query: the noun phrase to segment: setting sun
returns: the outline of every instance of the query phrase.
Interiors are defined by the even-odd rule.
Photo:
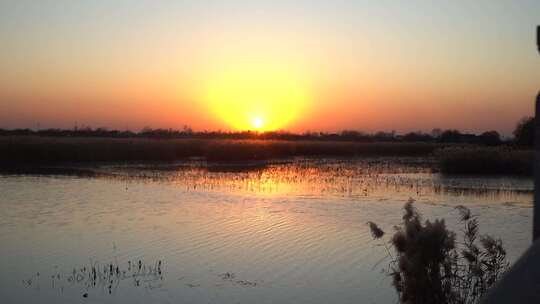
[[[261,118],[257,117],[255,117],[252,122],[252,124],[253,128],[258,129],[256,130],[263,128],[264,126],[264,122]]]
[[[295,73],[294,70],[283,65],[261,60],[237,62],[233,65],[220,69],[208,78],[210,78],[205,89],[207,100],[212,112],[232,129],[237,130],[247,130],[270,131],[288,127],[300,114],[310,100],[308,86],[299,73]]]

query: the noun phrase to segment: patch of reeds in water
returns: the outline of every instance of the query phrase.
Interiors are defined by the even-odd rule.
[[[439,162],[439,167],[442,173],[449,174],[480,174],[491,175],[495,174],[508,175],[517,175],[530,176],[533,172],[533,150],[520,150],[507,147],[485,147],[469,146],[467,147],[451,147],[437,150],[435,154]]]
[[[159,288],[163,279],[163,262],[160,260],[152,264],[146,264],[139,260],[137,261],[128,261],[127,267],[123,267],[117,263],[99,264],[91,261],[90,265],[84,265],[80,267],[73,268],[72,272],[64,273],[56,271],[53,274],[44,276],[38,272],[31,277],[22,281],[23,285],[29,288],[35,287],[39,289],[46,281],[50,280],[50,288],[59,290],[63,292],[65,287],[72,285],[79,285],[83,287],[82,297],[87,298],[93,289],[104,290],[109,294],[114,293],[119,287],[121,282],[126,280],[131,282],[133,287],[143,287],[149,289]]]
[[[248,161],[303,156],[421,156],[430,154],[441,145],[430,143],[392,143],[388,142],[374,143],[315,141],[246,140],[200,139],[161,139],[139,138],[79,138],[57,137],[21,136],[6,136],[0,138],[0,164],[5,164],[9,162],[30,162],[39,163],[62,162],[140,161],[172,161],[195,157],[200,157],[210,161]]]

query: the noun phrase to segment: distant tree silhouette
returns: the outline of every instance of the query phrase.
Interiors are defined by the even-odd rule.
[[[428,142],[433,141],[433,137],[430,135],[419,131],[417,132],[411,132],[404,135],[403,136],[403,140],[409,142]]]
[[[395,140],[396,134],[396,132],[395,131],[389,132],[380,131],[375,133],[374,138],[377,141],[391,141]]]
[[[340,136],[343,140],[360,141],[370,141],[369,135],[363,133],[358,131],[352,130],[343,130],[340,135]]]
[[[491,130],[493,131],[488,131],[481,134],[480,137],[480,141],[482,144],[491,145],[497,145],[501,144],[501,139],[500,135],[497,131]]]
[[[434,128],[431,132],[431,136],[436,139],[438,139],[441,135],[442,134],[442,130],[439,128]]]
[[[515,143],[519,145],[526,146],[533,146],[534,142],[534,127],[535,123],[534,121],[534,117],[523,117],[518,123],[513,133],[515,139]]]
[[[23,136],[78,137],[140,138],[168,139],[177,138],[210,139],[226,139],[241,140],[254,139],[261,140],[322,141],[377,142],[406,142],[447,143],[493,145],[505,144],[497,131],[487,131],[480,134],[462,133],[458,130],[452,129],[442,130],[438,128],[434,129],[429,133],[419,131],[400,134],[395,131],[381,131],[373,133],[368,133],[356,130],[344,130],[336,133],[307,131],[302,133],[294,133],[282,130],[261,132],[245,131],[225,131],[221,130],[213,131],[194,131],[189,125],[184,125],[181,129],[161,128],[154,129],[148,125],[139,131],[121,130],[111,130],[104,127],[96,128],[82,125],[71,129],[41,129],[37,130],[27,129],[0,129],[0,136]],[[531,146],[533,142],[534,124],[533,118],[523,118],[518,124],[514,132],[516,145]]]
[[[462,134],[457,130],[446,130],[442,132],[439,138],[439,139],[441,142],[450,143],[457,143],[462,141]]]

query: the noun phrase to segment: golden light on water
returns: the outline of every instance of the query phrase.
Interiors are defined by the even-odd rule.
[[[231,129],[238,130],[270,131],[288,128],[293,121],[299,117],[309,101],[309,89],[305,81],[301,76],[285,66],[260,62],[249,64],[242,64],[223,69],[211,76],[206,89],[206,98],[211,108],[217,117],[226,123]]]

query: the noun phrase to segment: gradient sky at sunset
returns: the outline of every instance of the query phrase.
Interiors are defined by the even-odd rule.
[[[314,1],[20,1],[1,0],[0,8],[0,128],[29,127],[55,127],[70,128],[74,125],[138,130],[145,126],[175,128],[190,124],[195,130],[244,129],[265,123],[267,129],[285,128],[294,131],[316,130],[331,131],[344,129],[412,131],[438,128],[456,128],[467,131],[494,129],[508,135],[519,118],[533,113],[533,101],[540,87],[540,60],[535,43],[536,24],[540,24],[540,0],[424,1]]]

